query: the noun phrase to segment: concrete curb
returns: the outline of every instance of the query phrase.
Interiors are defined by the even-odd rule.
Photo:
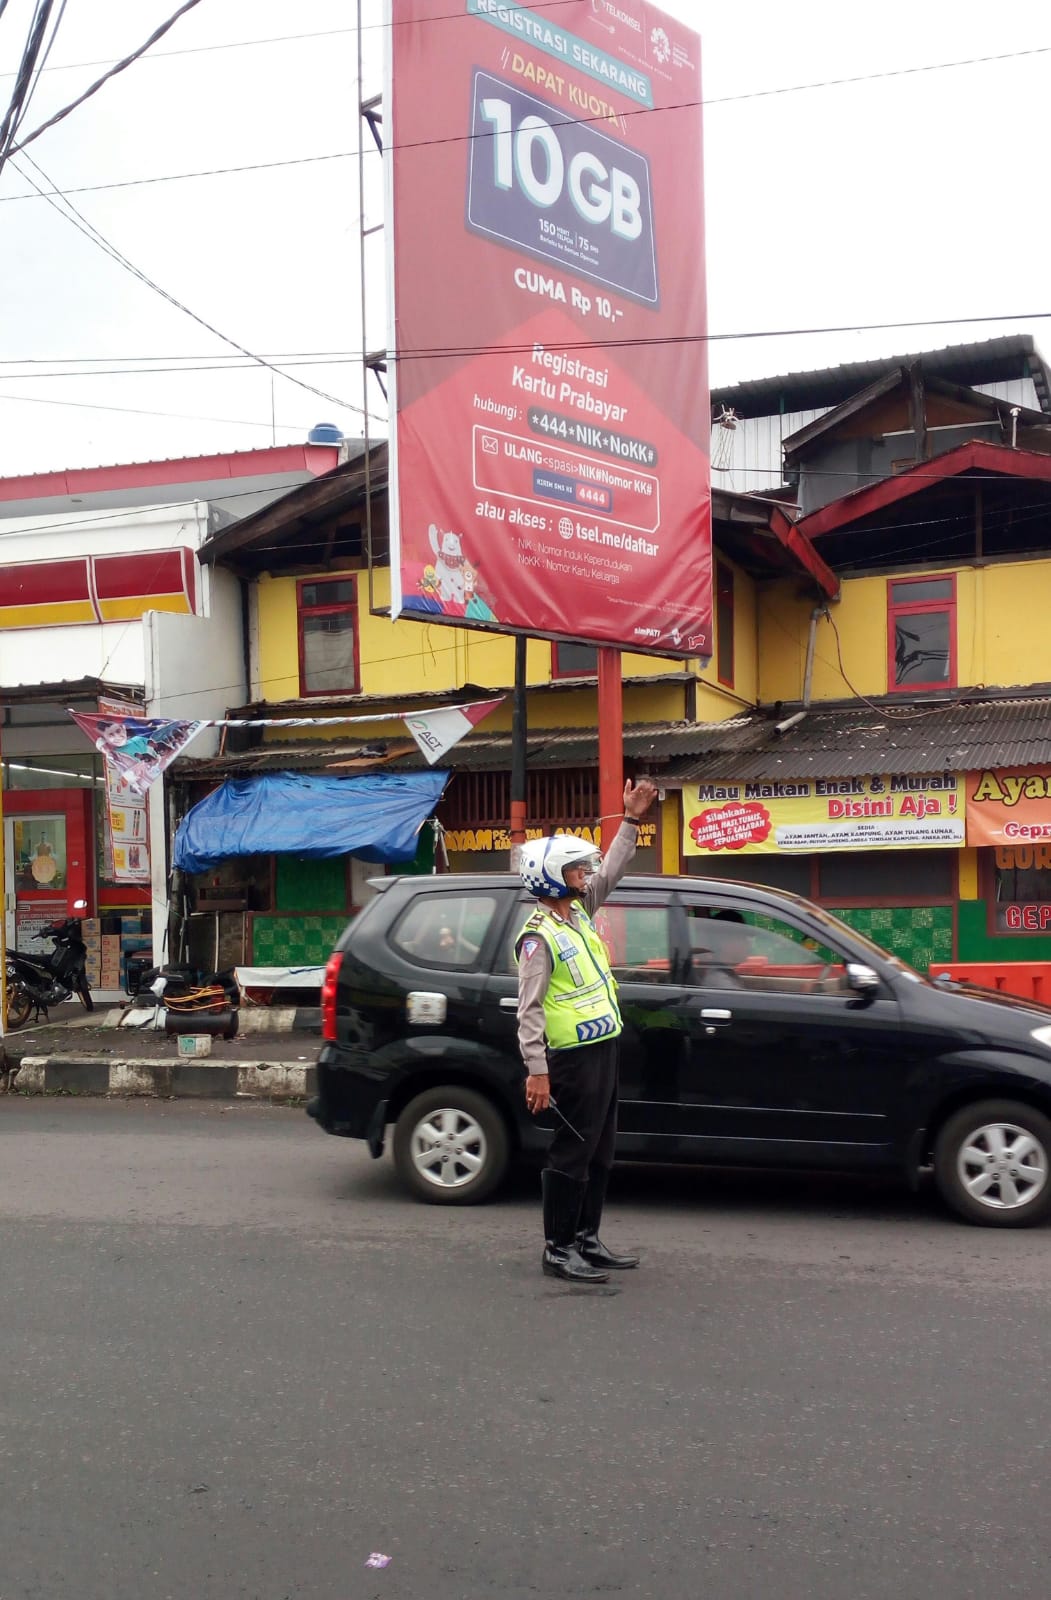
[[[279,1102],[303,1099],[315,1092],[316,1068],[294,1063],[257,1060],[226,1063],[188,1060],[113,1059],[97,1057],[26,1056],[0,1077],[0,1084],[6,1075],[8,1092],[45,1095],[59,1093],[98,1097],[146,1096],[163,1098],[254,1099]]]

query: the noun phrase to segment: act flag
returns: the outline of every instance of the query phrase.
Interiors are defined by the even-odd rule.
[[[405,716],[404,721],[428,763],[432,765],[502,702],[502,696],[491,700],[437,709]]]

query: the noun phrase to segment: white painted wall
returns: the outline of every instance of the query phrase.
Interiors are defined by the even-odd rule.
[[[142,619],[147,642],[145,687],[147,716],[185,720],[223,718],[229,706],[245,703],[246,693],[242,639],[240,590],[237,579],[227,571],[205,568],[199,574],[202,598],[207,615],[194,617],[162,612],[150,612]],[[167,794],[165,781],[157,781],[149,792],[151,855],[151,891],[154,936],[153,957],[156,966],[168,959],[166,940],[169,916],[169,880]],[[202,757],[217,753],[221,733],[219,729],[204,729],[188,748],[188,753]]]
[[[146,639],[144,684],[147,716],[183,719],[222,718],[230,706],[243,704],[247,696],[242,643],[241,606],[239,582],[228,570],[205,568],[198,573],[205,615],[191,616],[165,612],[151,612],[142,620]],[[203,731],[193,743],[192,754],[202,758],[218,751],[219,729]]]

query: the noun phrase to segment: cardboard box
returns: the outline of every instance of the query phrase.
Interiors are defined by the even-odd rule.
[[[141,915],[128,916],[121,915],[120,920],[120,931],[122,935],[129,934],[141,934],[142,930],[142,919]]]

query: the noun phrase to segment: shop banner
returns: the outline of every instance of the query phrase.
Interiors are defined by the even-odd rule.
[[[967,843],[972,846],[1020,846],[1051,840],[1051,765],[978,771],[967,774]]]
[[[133,792],[127,779],[108,758],[104,763],[105,797],[105,852],[104,881],[114,885],[151,883],[149,844],[148,812],[143,797]],[[108,726],[124,725],[126,720],[138,717],[139,708],[127,702],[100,697],[98,703],[100,722]]]
[[[642,0],[582,0],[557,6],[486,0],[389,0],[388,193],[392,235],[389,338],[396,422],[392,442],[392,615],[586,641],[683,658],[711,655],[711,528],[699,53],[698,36]]]
[[[683,854],[696,857],[731,851],[752,854],[794,853],[925,847],[963,847],[965,840],[963,776],[946,772],[934,776],[893,775],[843,779],[689,785],[683,787]]]

